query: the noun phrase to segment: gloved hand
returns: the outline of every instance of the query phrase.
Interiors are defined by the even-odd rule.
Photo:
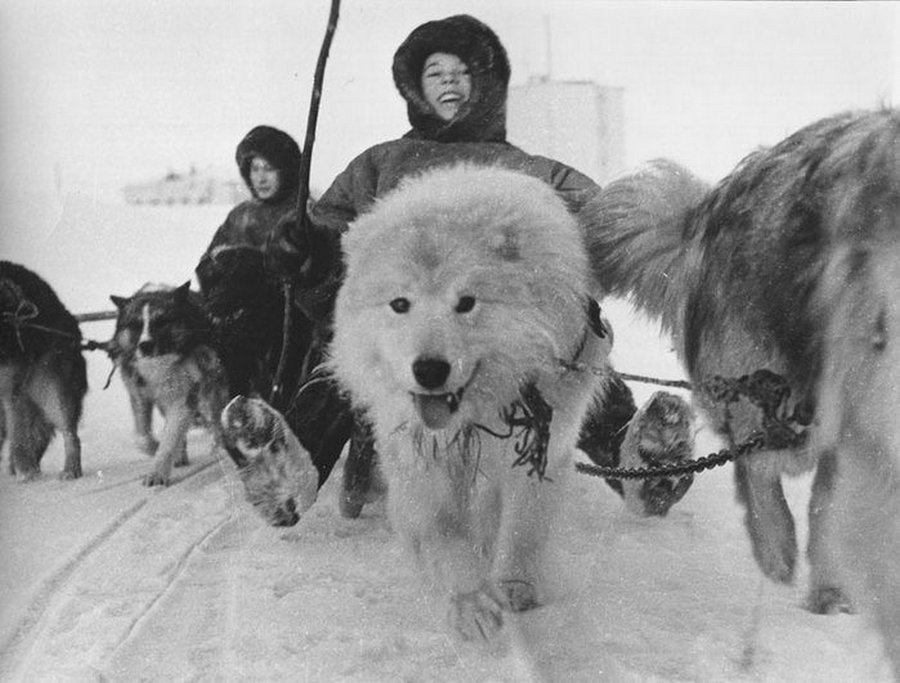
[[[301,277],[303,272],[309,269],[308,263],[310,256],[310,246],[305,232],[299,224],[297,214],[292,212],[281,219],[272,230],[267,239],[264,249],[266,270],[274,277],[280,280],[294,281]]]

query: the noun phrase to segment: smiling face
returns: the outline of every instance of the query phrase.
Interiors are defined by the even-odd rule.
[[[262,200],[272,199],[278,192],[281,185],[281,175],[279,170],[273,166],[264,158],[260,156],[256,156],[251,160],[249,175],[250,183],[257,197]]]
[[[445,121],[450,121],[457,115],[461,107],[469,100],[471,93],[471,77],[466,64],[455,55],[447,53],[437,53],[430,55],[425,61],[421,78],[421,86],[423,95],[439,117]]]

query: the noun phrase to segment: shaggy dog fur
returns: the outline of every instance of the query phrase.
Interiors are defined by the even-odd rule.
[[[267,397],[271,394],[274,375],[281,355],[284,303],[281,284],[267,274],[262,251],[245,245],[215,247],[199,265],[196,272],[200,283],[204,309],[212,320],[219,353],[226,370],[233,395],[258,395]],[[302,369],[305,353],[309,346],[312,323],[295,307],[291,320],[290,338],[292,343],[282,378],[283,396],[291,396],[297,385]]]
[[[347,273],[336,304],[331,370],[374,425],[380,475],[386,481],[388,515],[394,531],[449,602],[452,625],[466,639],[492,639],[501,629],[504,611],[530,610],[542,601],[539,571],[542,548],[560,498],[585,411],[595,392],[602,397],[611,339],[587,293],[592,284],[580,229],[553,189],[536,179],[509,170],[463,166],[430,171],[406,182],[353,224],[343,240]],[[291,435],[281,415],[259,400],[236,398],[222,415],[228,438],[254,465],[257,508],[268,505],[267,518],[288,521],[312,503],[316,492],[308,455]]]
[[[172,467],[187,464],[186,433],[197,420],[211,429],[217,444],[221,443],[220,414],[229,397],[227,378],[214,345],[211,327],[197,295],[189,290],[189,282],[178,288],[147,284],[130,297],[110,296],[119,311],[110,351],[128,392],[134,417],[137,445],[148,455],[157,454],[156,466],[143,482],[149,486],[170,484]],[[159,443],[153,436],[152,421],[154,407],[160,410],[165,422]]]
[[[77,321],[60,301],[50,286],[35,273],[20,265],[0,260],[0,423],[0,433],[9,443],[9,471],[23,480],[33,479],[40,474],[40,461],[57,429],[64,438],[65,462],[61,478],[72,479],[82,476],[81,446],[77,431],[87,387],[86,365],[80,349],[81,335]]]
[[[797,473],[818,465],[809,511],[811,582],[808,605],[813,611],[827,613],[850,608],[845,590],[874,613],[897,671],[900,675],[900,435],[895,409],[900,385],[900,225],[900,115],[890,111],[843,114],[814,123],[770,149],[754,153],[712,191],[677,166],[663,162],[609,185],[595,205],[590,248],[602,283],[611,294],[630,295],[639,306],[658,316],[674,337],[692,379],[699,383],[713,376],[738,377],[764,368],[785,377],[791,389],[789,410],[812,419],[805,447],[752,454],[735,462],[737,488],[756,559],[765,574],[776,581],[791,582],[795,568],[796,544],[793,519],[782,492],[781,473]],[[700,394],[696,396],[716,427],[731,443],[739,443],[760,426],[759,409],[744,401],[727,409]]]
[[[506,170],[463,166],[433,171],[408,181],[354,223],[344,240],[347,275],[336,304],[333,370],[372,421],[388,493],[388,512],[393,528],[430,577],[449,597],[453,625],[466,638],[491,638],[502,624],[502,610],[521,611],[541,603],[537,566],[545,536],[559,498],[586,408],[598,381],[595,369],[604,369],[609,343],[592,329],[588,317],[589,270],[579,228],[552,189],[536,179]],[[521,461],[531,448],[539,459]]]

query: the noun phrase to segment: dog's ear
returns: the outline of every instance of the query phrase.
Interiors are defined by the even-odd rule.
[[[126,306],[129,301],[128,298],[115,295],[110,295],[110,299],[117,309],[122,310]]]
[[[184,284],[180,286],[175,290],[176,298],[182,301],[187,300],[189,294],[191,282],[188,279]]]

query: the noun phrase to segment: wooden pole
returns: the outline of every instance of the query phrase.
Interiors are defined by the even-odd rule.
[[[325,70],[332,40],[336,29],[339,16],[340,0],[332,0],[326,32],[320,50],[315,71],[300,166],[298,195],[296,209],[298,226],[303,236],[302,242],[307,246],[311,244],[311,230],[307,209],[310,193],[310,176],[311,162]],[[291,340],[293,283],[289,278],[282,283],[284,301],[282,347],[270,395],[270,404],[279,409],[284,371],[288,357]]]

